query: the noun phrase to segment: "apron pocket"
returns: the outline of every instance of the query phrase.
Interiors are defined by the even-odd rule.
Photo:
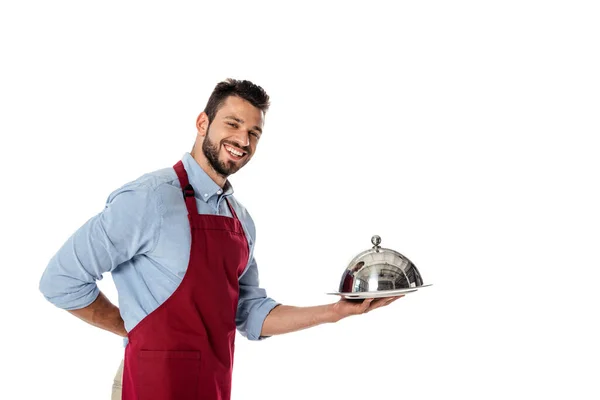
[[[163,351],[141,350],[138,355],[137,391],[139,400],[196,400],[198,395],[198,381],[200,370],[200,351]]]

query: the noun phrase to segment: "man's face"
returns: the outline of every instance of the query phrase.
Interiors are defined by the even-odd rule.
[[[202,151],[214,170],[221,176],[226,177],[235,173],[251,159],[254,153],[264,125],[264,119],[263,112],[244,99],[236,96],[229,96],[217,113],[213,121],[211,121],[202,145]]]

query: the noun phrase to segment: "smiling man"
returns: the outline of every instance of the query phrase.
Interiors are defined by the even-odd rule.
[[[252,158],[261,135],[264,122],[264,115],[268,107],[268,97],[265,93],[260,106],[256,100],[257,108],[250,101],[235,95],[228,96],[224,100],[217,97],[210,99],[205,111],[200,114],[197,120],[198,133],[202,141],[201,148],[201,155],[194,157],[211,178],[221,187],[225,184],[227,176],[234,174]],[[198,138],[192,151],[192,157],[196,154]]]
[[[370,299],[358,304],[343,300],[332,304],[310,307],[283,306],[267,296],[265,290],[259,287],[257,263],[254,257],[255,226],[248,212],[233,196],[233,189],[227,178],[248,163],[254,154],[263,131],[265,115],[269,106],[269,97],[262,88],[248,81],[229,79],[216,85],[205,108],[196,121],[197,136],[192,150],[173,166],[152,172],[124,185],[109,195],[104,210],[89,220],[71,236],[51,260],[40,281],[40,290],[50,302],[89,323],[125,338],[124,358],[117,372],[112,399],[179,400],[194,399],[221,400],[230,399],[235,330],[251,340],[260,340],[273,335],[296,331],[369,311],[388,304],[397,298]],[[113,305],[99,290],[95,282],[111,271],[118,293],[120,309]]]

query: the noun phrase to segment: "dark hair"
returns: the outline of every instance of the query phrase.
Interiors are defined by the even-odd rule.
[[[238,80],[230,78],[217,84],[210,96],[204,111],[208,116],[210,124],[213,121],[218,111],[229,96],[237,96],[249,102],[254,106],[266,113],[270,105],[269,101],[269,97],[263,88],[247,80]]]

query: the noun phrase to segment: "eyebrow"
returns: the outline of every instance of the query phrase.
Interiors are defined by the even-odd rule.
[[[245,123],[243,122],[245,121],[235,116],[230,115],[223,117],[226,119],[231,119],[241,124]],[[250,128],[258,131],[262,134],[262,130],[260,127],[256,126]]]

